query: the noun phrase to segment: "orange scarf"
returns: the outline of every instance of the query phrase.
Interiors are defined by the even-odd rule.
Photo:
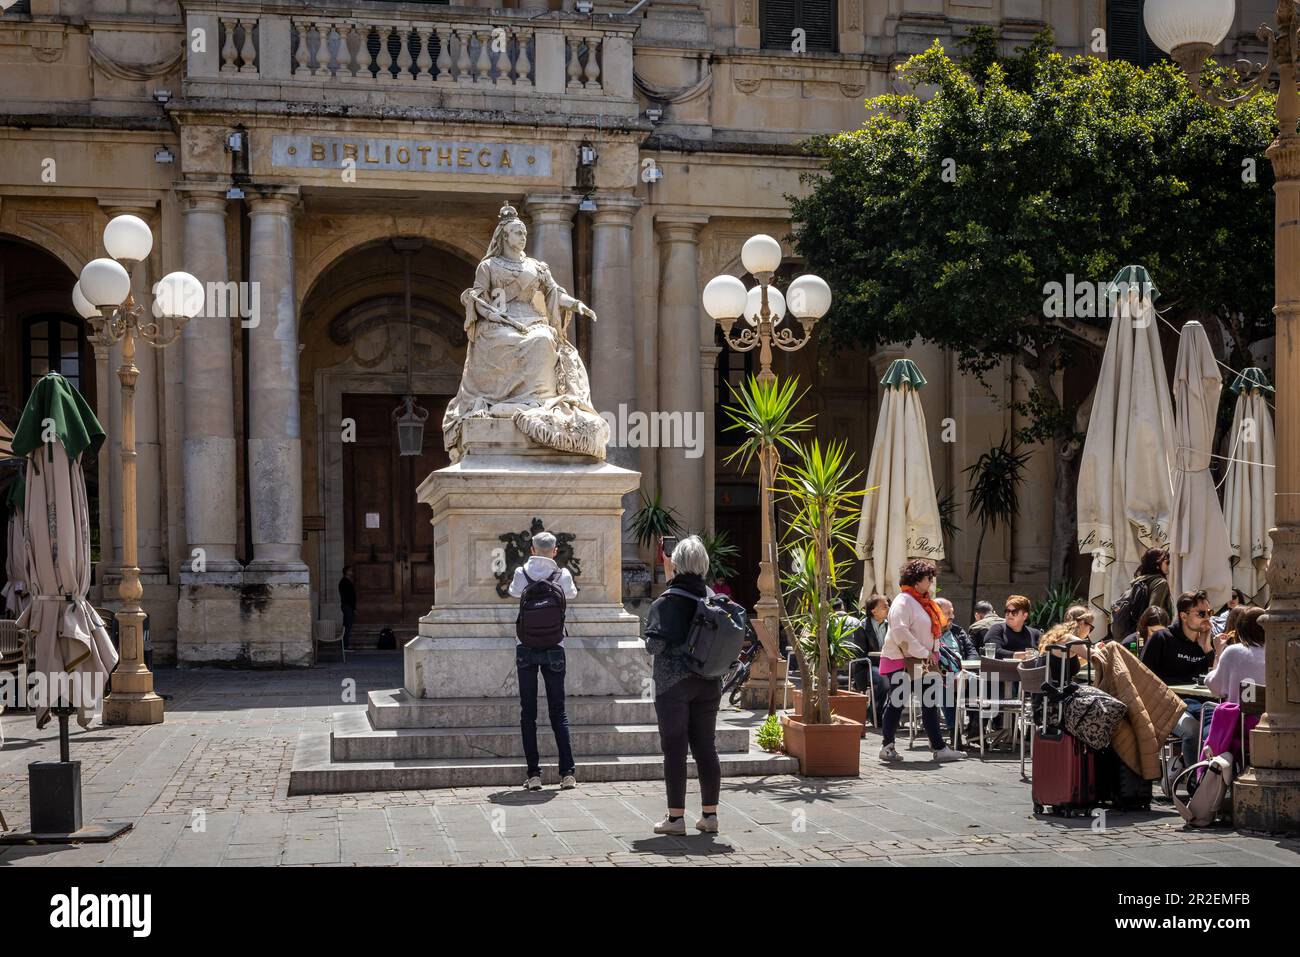
[[[931,627],[932,637],[937,638],[943,633],[948,623],[939,607],[932,597],[918,593],[912,586],[902,586],[902,591],[909,595],[921,605],[931,619]]]

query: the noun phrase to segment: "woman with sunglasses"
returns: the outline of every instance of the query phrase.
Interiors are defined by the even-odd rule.
[[[1206,591],[1200,590],[1181,594],[1177,599],[1176,608],[1178,621],[1166,629],[1160,629],[1151,633],[1143,650],[1142,662],[1167,685],[1195,684],[1213,668],[1216,655],[1210,620],[1213,613]],[[1183,698],[1188,707],[1173,731],[1181,738],[1185,766],[1194,763],[1199,745],[1200,712],[1205,707],[1207,722],[1215,704],[1196,698]]]

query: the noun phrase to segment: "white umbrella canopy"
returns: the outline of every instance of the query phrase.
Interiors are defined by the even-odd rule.
[[[1173,477],[1174,509],[1170,533],[1170,591],[1173,596],[1200,589],[1205,590],[1215,610],[1229,601],[1232,580],[1229,535],[1210,470],[1216,422],[1223,378],[1202,324],[1189,320],[1181,330],[1173,386],[1176,413],[1175,428],[1176,442]]]
[[[6,531],[7,548],[5,566],[5,585],[0,591],[0,605],[6,618],[17,619],[29,604],[26,563],[26,546],[23,528],[23,481],[19,478],[12,484],[6,497],[9,514]]]
[[[910,558],[943,559],[944,552],[924,414],[918,391],[927,382],[913,361],[900,358],[891,363],[881,381],[885,389],[866,479],[866,489],[856,542],[858,557],[865,562],[862,603],[874,594],[892,595],[898,590],[898,570]]]
[[[97,450],[106,436],[81,394],[62,376],[52,373],[40,379],[25,408],[14,437],[14,450],[27,458],[24,521],[31,602],[17,624],[34,637],[38,688],[45,688],[47,699],[36,702],[36,722],[39,729],[49,721],[51,705],[73,705],[80,725],[88,728],[107,678],[119,660],[100,617],[86,599],[91,582],[89,510],[81,458],[86,449]]]
[[[1173,507],[1172,473],[1174,417],[1153,302],[1159,294],[1144,267],[1128,266],[1117,275],[1111,286],[1119,295],[1112,317],[1081,458],[1077,492],[1078,553],[1093,557],[1088,596],[1098,626],[1107,622],[1112,604],[1127,588],[1146,548],[1167,546]]]
[[[1243,592],[1249,604],[1267,606],[1270,595],[1265,573],[1273,549],[1269,531],[1275,524],[1275,441],[1273,423],[1266,396],[1272,390],[1263,371],[1253,367],[1243,370],[1231,387],[1237,395],[1232,426],[1227,445],[1229,462],[1224,482],[1223,504],[1229,539],[1229,555],[1232,568],[1232,586]]]

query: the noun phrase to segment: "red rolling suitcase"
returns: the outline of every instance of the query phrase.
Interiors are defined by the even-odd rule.
[[[1086,814],[1099,804],[1096,755],[1087,746],[1063,729],[1064,707],[1053,707],[1047,700],[1040,700],[1042,721],[1033,741],[1032,754],[1032,798],[1036,814],[1049,807],[1054,814]],[[1063,656],[1061,667],[1046,669],[1049,676],[1055,671],[1056,687],[1063,689],[1070,680],[1068,668],[1064,666],[1064,656],[1068,656],[1070,646],[1083,642],[1074,640],[1061,645],[1048,646],[1048,654],[1058,653]]]

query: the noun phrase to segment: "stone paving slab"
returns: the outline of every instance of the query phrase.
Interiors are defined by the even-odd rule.
[[[586,782],[576,791],[525,792],[514,786],[290,796],[287,789],[300,735],[328,733],[332,714],[342,708],[364,709],[368,692],[401,684],[401,656],[376,654],[298,672],[161,671],[155,680],[160,691],[174,696],[162,726],[79,729],[71,735],[72,756],[81,762],[86,819],[122,818],[134,822],[133,831],[109,845],[0,847],[0,866],[310,866],[388,865],[763,866],[1151,866],[1184,867],[1300,864],[1300,840],[1240,834],[1229,829],[1186,830],[1170,807],[1158,800],[1151,813],[1107,813],[1104,831],[1090,818],[1035,818],[1017,756],[1001,754],[944,766],[923,760],[922,752],[903,766],[882,766],[872,760],[879,744],[873,733],[863,743],[862,774],[857,779],[805,779],[785,774],[724,780],[720,808],[723,834],[665,838],[650,831],[665,809],[661,781]],[[28,825],[27,762],[58,757],[55,725],[37,733],[30,715],[9,713],[3,716],[7,745],[0,753],[0,808],[15,830]],[[688,789],[688,824],[698,811],[698,789]],[[356,682],[353,701],[343,699],[346,678]]]

